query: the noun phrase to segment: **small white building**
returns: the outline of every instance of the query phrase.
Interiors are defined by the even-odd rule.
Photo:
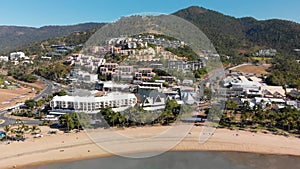
[[[83,71],[78,69],[75,69],[71,71],[71,76],[75,79],[80,81],[84,81],[90,83],[92,83],[98,81],[98,74],[92,74],[88,72]]]
[[[193,80],[188,79],[184,79],[182,82],[182,85],[187,86],[193,86]]]
[[[263,109],[267,107],[267,105],[273,105],[280,109],[280,108],[284,108],[286,103],[286,101],[284,99],[280,98],[267,98],[255,97],[255,104],[259,104],[261,105]]]
[[[0,61],[8,62],[9,61],[9,57],[7,56],[0,56]]]
[[[10,60],[17,60],[24,59],[25,58],[25,54],[22,52],[12,52],[14,53],[10,53]]]
[[[51,60],[53,58],[49,56],[41,56],[41,59],[46,60]]]
[[[130,86],[129,84],[117,83],[110,81],[100,81],[96,83],[95,86],[97,90],[104,91],[114,91],[118,90],[116,91],[123,90],[121,91],[128,90],[129,90]]]
[[[144,89],[140,89],[138,93],[138,97],[141,103],[140,106],[143,107],[144,110],[148,111],[152,111],[161,110],[165,109],[167,99],[165,94],[162,93],[155,90]]]

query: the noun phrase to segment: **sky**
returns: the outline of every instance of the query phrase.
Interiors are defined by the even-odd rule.
[[[199,6],[220,12],[224,14],[236,17],[240,17],[251,16],[260,20],[272,19],[274,18],[290,20],[300,23],[300,0],[0,0],[0,25],[9,25],[22,26],[39,27],[49,25],[68,25],[89,22],[110,22],[118,20],[121,16],[129,16],[133,14],[146,13],[150,12],[169,14],[190,6]]]

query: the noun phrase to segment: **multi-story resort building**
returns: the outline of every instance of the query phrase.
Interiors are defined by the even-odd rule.
[[[52,114],[63,114],[69,112],[84,112],[88,114],[91,114],[98,113],[102,107],[103,108],[108,107],[115,108],[116,111],[124,109],[131,107],[132,107],[137,103],[137,99],[135,95],[130,93],[112,92],[101,97],[87,96],[83,97],[79,96],[55,96],[51,102],[50,101],[50,106],[53,110],[49,113]]]

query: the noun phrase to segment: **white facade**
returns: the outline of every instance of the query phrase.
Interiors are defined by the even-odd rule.
[[[9,59],[8,56],[0,56],[0,61],[8,62]]]
[[[81,54],[75,54],[70,58],[72,61],[72,66],[74,63],[74,66],[79,67],[81,67],[89,71],[93,71],[97,70],[97,68],[107,62],[106,61],[104,58],[101,58],[92,56],[88,56]]]
[[[98,74],[93,74],[77,69],[75,69],[71,71],[71,76],[76,79],[82,81],[89,82],[87,83],[94,82],[98,81]]]
[[[52,58],[53,57],[45,56],[41,56],[41,59],[46,59],[51,60]]]
[[[22,52],[12,52],[14,53],[10,53],[10,60],[17,60],[25,58],[25,54]]]
[[[285,91],[282,86],[271,86],[265,85],[267,86],[261,86],[261,90],[264,96],[267,97],[274,97],[281,98],[286,97]]]
[[[109,107],[114,108],[128,107],[132,107],[137,103],[137,99],[135,95],[130,93],[111,92],[101,97],[87,96],[89,97],[71,96],[55,96],[51,102],[50,103],[50,107],[54,110],[58,111],[63,110],[67,110],[82,111],[86,113],[98,113],[101,108]]]

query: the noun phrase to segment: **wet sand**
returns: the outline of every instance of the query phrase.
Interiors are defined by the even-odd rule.
[[[208,169],[277,169],[296,168],[300,168],[300,156],[274,155],[268,155],[252,153],[228,152],[197,151],[177,151],[175,152],[169,152],[153,157],[149,158],[135,159],[127,158],[116,156],[99,158],[93,159],[83,160],[72,162],[64,162],[47,165],[43,166],[33,167],[29,167],[26,169],[80,169],[84,168],[93,169],[149,169],[157,168],[170,169],[181,169],[185,168],[192,169],[199,169],[203,168]]]
[[[43,138],[29,138],[24,142],[14,142],[10,144],[1,143],[0,148],[3,153],[0,154],[0,168],[18,168],[26,166],[38,166],[51,163],[75,161],[79,160],[103,157],[111,156],[115,155],[101,148],[92,141],[85,132],[50,135],[45,134],[51,129],[45,127],[41,129],[45,133]],[[223,129],[217,129],[205,143],[199,143],[199,133],[200,135],[203,127],[193,127],[189,134],[185,138],[169,151],[210,151],[233,152],[245,152],[263,154],[291,155],[300,156],[300,138],[279,136],[269,134],[257,133],[252,133],[244,131],[234,131]],[[172,127],[164,126],[158,126],[154,127],[129,128],[122,130],[118,130],[119,133],[125,135],[138,138],[145,137],[145,138],[157,133],[163,132]],[[142,153],[128,150],[135,150],[136,147],[141,146],[146,152],[153,148],[145,143],[145,145],[132,142],[113,141],[105,142],[112,147],[126,147],[122,153]],[[165,145],[159,143],[153,151],[156,151]],[[171,139],[167,139],[162,142],[167,145]],[[104,133],[108,131],[103,129]]]

